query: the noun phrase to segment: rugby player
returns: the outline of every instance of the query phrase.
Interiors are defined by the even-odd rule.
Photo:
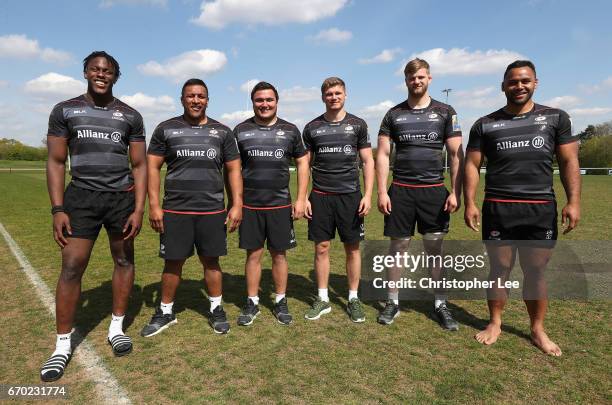
[[[207,85],[201,79],[188,79],[181,89],[181,100],[184,110],[183,114],[160,123],[153,133],[147,153],[148,168],[149,221],[152,228],[160,234],[160,257],[165,259],[161,282],[161,302],[149,324],[143,328],[141,335],[145,337],[153,336],[176,322],[173,305],[185,261],[194,254],[194,246],[204,271],[204,278],[210,303],[208,320],[215,333],[226,334],[230,328],[222,303],[222,272],[218,258],[227,254],[226,229],[233,233],[238,227],[242,217],[242,184],[239,155],[236,143],[229,128],[206,115],[209,98]],[[228,212],[224,204],[224,182],[222,172],[223,167],[227,172],[233,203]],[[164,188],[163,208],[160,204],[160,172],[164,162],[167,166]]]
[[[41,380],[54,381],[61,377],[71,356],[71,334],[80,293],[82,276],[88,264],[92,249],[102,226],[106,229],[114,265],[112,280],[113,301],[112,306],[112,318],[108,332],[108,341],[115,355],[122,356],[132,352],[132,340],[123,332],[123,322],[134,280],[134,240],[141,228],[146,192],[146,178],[145,135],[142,117],[138,112],[113,96],[113,87],[120,76],[120,66],[112,56],[103,51],[94,51],[83,60],[84,77],[87,82],[87,93],[57,104],[50,114],[47,141],[48,150],[47,181],[53,216],[53,235],[62,252],[62,267],[56,290],[56,315],[57,337],[56,349],[41,370]],[[68,154],[70,158],[71,182],[64,191],[65,168]]]
[[[305,315],[305,319],[314,320],[331,311],[328,293],[328,284],[330,269],[329,250],[337,229],[346,254],[346,269],[349,289],[347,311],[351,320],[355,322],[365,322],[365,314],[358,296],[358,290],[361,272],[360,241],[365,238],[364,217],[370,212],[374,175],[374,164],[369,137],[365,121],[346,111],[344,107],[346,96],[346,87],[343,79],[331,77],[324,80],[321,87],[322,99],[326,108],[325,113],[308,123],[303,132],[304,143],[311,154],[313,184],[305,214],[309,220],[308,231],[308,239],[314,242],[315,252],[314,259],[318,290],[318,296]],[[361,195],[358,157],[363,165],[365,192]]]
[[[564,234],[577,227],[580,216],[580,192],[581,186],[578,157],[578,137],[572,136],[570,119],[567,113],[561,110],[537,104],[531,99],[538,83],[533,62],[518,59],[506,68],[501,87],[507,101],[504,107],[476,121],[471,130],[467,150],[465,173],[465,222],[473,231],[478,231],[480,216],[475,200],[481,164],[486,156],[485,197],[482,208],[482,238],[486,241],[498,241],[487,244],[490,263],[490,279],[507,279],[518,254],[524,277],[523,295],[529,316],[532,343],[546,354],[560,356],[563,352],[547,335],[544,328],[544,320],[547,310],[546,284],[543,274],[558,235],[556,202],[553,187],[553,155],[557,157],[561,178],[568,201],[562,211],[562,222],[565,227]],[[475,336],[477,341],[487,346],[495,343],[501,332],[501,317],[508,293],[502,288],[488,289],[489,325]]]
[[[428,87],[432,79],[429,64],[424,60],[417,58],[407,63],[404,69],[405,81],[408,91],[408,99],[388,110],[383,120],[379,132],[376,168],[378,188],[378,209],[385,215],[384,235],[391,238],[391,251],[407,251],[410,239],[415,234],[415,225],[423,236],[424,248],[429,255],[437,255],[441,253],[443,237],[448,233],[451,213],[456,212],[460,203],[463,157],[461,130],[455,110],[451,106],[432,99],[428,92]],[[447,306],[444,291],[436,290],[434,298],[434,312],[441,326],[448,330],[458,331],[458,325]],[[378,317],[378,323],[391,324],[399,314],[399,291],[391,288],[388,300]],[[393,181],[387,192],[391,142],[395,143],[396,153],[393,168]],[[450,168],[450,194],[444,184],[444,146],[446,146]],[[430,270],[432,279],[441,280],[444,275],[444,268],[433,266]],[[400,275],[395,268],[389,275],[392,279]]]
[[[286,294],[288,271],[286,250],[296,247],[296,242],[293,221],[303,217],[304,213],[309,175],[308,155],[297,127],[277,116],[278,92],[274,86],[266,82],[259,82],[253,88],[251,94],[254,116],[236,126],[234,133],[241,155],[244,190],[243,218],[239,231],[239,247],[246,250],[245,272],[247,287],[247,300],[237,320],[238,325],[246,326],[251,324],[260,312],[258,291],[261,277],[261,261],[266,241],[272,260],[272,274],[275,285],[275,301],[273,313],[279,323],[287,325],[293,321],[288,308]],[[290,175],[288,166],[294,158],[298,173],[298,193],[296,202],[292,207],[289,186]]]

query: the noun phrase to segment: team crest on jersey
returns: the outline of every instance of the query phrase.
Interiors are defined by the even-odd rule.
[[[215,135],[219,132],[218,131],[214,129],[211,129],[209,132],[210,134]]]
[[[439,114],[433,113],[429,115],[428,118],[433,119],[437,118],[439,116],[437,115]]]
[[[275,133],[280,136],[281,136],[285,134],[285,132],[281,130],[280,130]]]
[[[431,132],[427,135],[427,139],[430,141],[434,141],[437,140],[438,136],[439,135],[435,132]]]
[[[215,159],[217,154],[216,150],[213,148],[209,148],[206,153],[206,156],[210,159]]]
[[[349,125],[345,127],[345,131],[352,131],[354,129],[353,126]]]
[[[546,120],[548,118],[545,116],[539,116],[535,118],[535,122],[536,120],[537,122]]]
[[[345,145],[343,148],[343,152],[348,155],[352,153],[352,149],[351,145]]]

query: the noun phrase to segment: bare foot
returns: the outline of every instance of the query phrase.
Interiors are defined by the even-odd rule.
[[[489,323],[486,328],[482,331],[475,335],[475,339],[481,344],[490,345],[496,342],[498,338],[501,333],[500,325]]]
[[[553,342],[547,335],[544,331],[536,332],[532,330],[531,337],[532,343],[542,351],[546,354],[557,357],[562,355],[562,352],[558,345]]]

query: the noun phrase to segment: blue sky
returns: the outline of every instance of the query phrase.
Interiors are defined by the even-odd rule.
[[[347,81],[347,110],[367,120],[373,140],[385,110],[407,97],[400,72],[406,60],[418,55],[432,64],[431,95],[444,102],[443,88],[451,88],[449,103],[456,108],[466,136],[472,123],[479,117],[501,107],[505,102],[499,86],[505,65],[518,58],[530,58],[536,65],[540,82],[535,101],[563,108],[571,114],[576,132],[588,125],[612,119],[612,28],[609,23],[612,7],[611,1],[564,1],[542,0],[491,1],[241,0],[119,0],[49,1],[3,0],[0,6],[0,137],[12,138],[37,146],[45,136],[48,116],[53,104],[84,92],[81,59],[93,50],[106,50],[118,59],[123,74],[113,92],[144,115],[148,137],[159,122],[182,112],[178,98],[182,82],[189,77],[203,77],[210,89],[209,115],[232,127],[252,114],[247,92],[249,80],[271,81],[280,90],[279,115],[301,127],[323,111],[319,89],[322,79],[334,75]]]

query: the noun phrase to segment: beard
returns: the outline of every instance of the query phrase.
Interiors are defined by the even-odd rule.
[[[426,93],[428,89],[428,85],[423,85],[423,86],[416,88],[409,87],[408,90],[410,95],[413,96],[421,96]]]

